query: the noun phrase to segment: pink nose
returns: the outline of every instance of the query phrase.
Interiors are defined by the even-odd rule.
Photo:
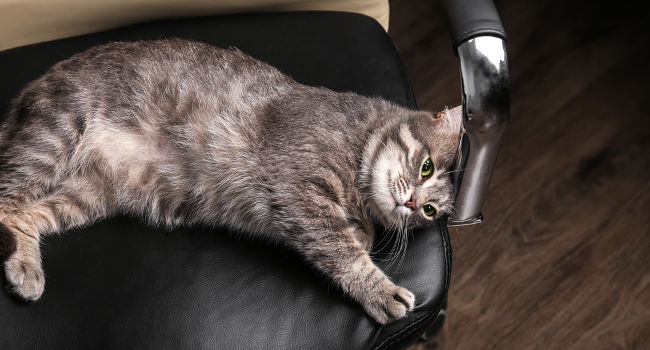
[[[417,209],[416,208],[416,205],[413,197],[411,194],[410,200],[403,204],[407,207],[413,210]]]

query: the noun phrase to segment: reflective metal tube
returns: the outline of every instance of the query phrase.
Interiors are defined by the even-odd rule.
[[[454,217],[449,220],[450,226],[468,225],[482,222],[481,209],[483,205],[502,136],[506,128],[510,109],[510,91],[508,66],[505,43],[500,37],[482,36],[468,40],[460,45],[458,49],[461,71],[463,99],[463,124],[466,131],[466,136],[463,142],[468,141],[469,152],[459,160],[456,179],[457,193]]]

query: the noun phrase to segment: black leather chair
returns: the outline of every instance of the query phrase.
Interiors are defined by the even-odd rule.
[[[398,267],[385,270],[395,282],[410,289],[416,296],[416,308],[406,318],[385,326],[378,325],[353,301],[349,299],[292,251],[264,242],[241,240],[219,228],[193,227],[170,231],[148,226],[136,218],[116,217],[85,228],[44,239],[43,251],[47,285],[42,299],[35,304],[26,304],[0,292],[0,349],[38,348],[43,349],[170,349],[193,348],[238,349],[384,349],[403,348],[416,341],[435,320],[445,301],[450,279],[451,253],[446,220],[413,234],[403,261]],[[414,109],[416,103],[401,61],[387,34],[374,20],[361,15],[336,12],[302,12],[221,16],[146,23],[109,31],[26,46],[0,52],[0,115],[6,115],[10,101],[26,83],[36,78],[56,62],[95,45],[112,41],[178,37],[202,41],[218,46],[234,46],[277,67],[302,83],[385,98]],[[503,30],[487,34],[503,38]],[[499,22],[495,11],[488,20]],[[470,37],[483,34],[480,30],[472,33]]]

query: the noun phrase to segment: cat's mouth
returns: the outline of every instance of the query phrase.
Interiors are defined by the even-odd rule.
[[[412,202],[412,194],[409,200],[405,201],[400,194],[391,191],[391,198],[392,196],[394,206],[392,210],[391,214],[397,217],[406,217],[410,216],[413,212],[413,208],[409,207]]]
[[[404,202],[397,195],[393,194],[394,206],[393,210],[392,211],[392,215],[394,215],[398,217],[406,217],[410,216],[413,212],[414,210],[408,205],[412,202],[410,201]]]
[[[407,217],[411,215],[413,212],[413,210],[405,206],[406,205],[396,203],[396,205],[393,211],[393,214],[397,216]]]

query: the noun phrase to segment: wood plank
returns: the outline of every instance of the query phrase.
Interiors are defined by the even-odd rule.
[[[445,348],[454,349],[650,349],[650,188],[650,63],[650,36],[644,28],[649,21],[647,10],[628,3],[611,8],[611,3],[546,0],[531,2],[504,0],[496,2],[507,30],[512,89],[511,121],[498,160],[484,211],[487,222],[479,226],[451,229],[454,257],[447,323],[437,339],[417,345],[413,349]],[[420,107],[435,110],[460,103],[458,72],[439,3],[419,0],[391,1],[391,35],[406,64]]]

